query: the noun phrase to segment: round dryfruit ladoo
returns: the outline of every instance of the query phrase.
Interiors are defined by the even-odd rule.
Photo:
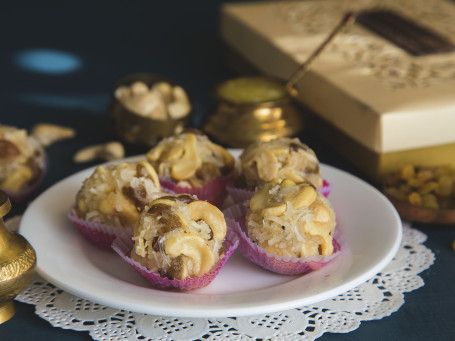
[[[160,195],[160,183],[156,171],[148,162],[143,161],[135,163],[123,163],[116,165],[97,166],[91,176],[85,180],[81,188],[76,195],[76,204],[74,210],[76,216],[87,221],[101,223],[116,227],[124,227],[133,226],[139,218],[141,212],[148,203]]]
[[[240,156],[241,177],[247,188],[252,189],[263,186],[266,182],[288,179],[296,183],[308,181],[317,187],[323,186],[323,179],[320,171],[319,162],[313,150],[303,143],[297,138],[282,137],[268,141],[258,141],[251,144],[244,150]]]
[[[210,141],[207,136],[196,130],[187,130],[179,134],[163,139],[160,143],[146,154],[147,159],[157,170],[159,175],[172,180],[177,185],[181,187],[198,188],[202,187],[212,181],[230,174],[234,168],[235,161],[232,155],[224,148]]]
[[[332,241],[336,223],[335,211],[329,201],[311,184],[307,182],[297,184],[290,180],[286,179],[278,183],[268,182],[254,194],[250,201],[250,206],[246,216],[246,224],[248,236],[251,240],[270,253],[280,256],[300,258],[305,258],[317,255],[326,256],[332,255],[334,249]]]
[[[0,188],[6,191],[12,200],[18,201],[30,193],[40,182],[44,174],[46,166],[45,153],[40,143],[33,137],[28,135],[25,130],[9,126],[0,126]]]
[[[183,280],[194,277],[201,277],[215,270],[224,253],[224,243],[226,235],[226,222],[222,213],[218,208],[208,202],[199,200],[195,197],[185,194],[164,196],[151,202],[148,208],[143,211],[135,227],[134,236],[134,246],[131,252],[131,258],[143,266],[164,278]]]
[[[235,160],[231,154],[224,148],[210,141],[207,136],[194,129],[184,131],[180,134],[163,139],[160,143],[146,154],[148,161],[157,169],[160,179],[162,187],[168,191],[174,193],[184,193],[197,196],[201,200],[206,200],[219,207],[223,204],[227,196],[227,186],[233,181],[234,175]]]

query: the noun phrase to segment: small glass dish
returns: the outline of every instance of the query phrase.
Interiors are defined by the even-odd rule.
[[[115,96],[115,91],[122,86],[130,86],[136,82],[144,82],[149,88],[160,82],[166,82],[173,87],[178,86],[182,87],[173,80],[158,75],[146,73],[139,73],[126,76],[117,82],[115,85],[112,98],[108,108],[108,115],[110,127],[113,131],[122,141],[133,144],[149,146],[153,146],[161,139],[181,132],[187,126],[191,123],[194,105],[187,91],[184,89],[190,105],[189,113],[182,117],[174,119],[169,117],[162,119],[156,119],[142,115],[129,109],[124,103]]]

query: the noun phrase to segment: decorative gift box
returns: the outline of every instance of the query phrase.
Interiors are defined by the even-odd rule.
[[[359,14],[356,23],[335,37],[314,63],[310,72],[297,83],[299,91],[298,100],[317,114],[316,127],[336,147],[362,169],[375,178],[404,162],[411,162],[420,164],[455,163],[455,158],[448,156],[455,155],[455,2],[439,0],[387,0],[373,1],[351,0],[310,0],[285,2],[260,2],[224,5],[222,9],[221,32],[228,46],[262,74],[287,79],[321,43],[347,12],[355,11]],[[351,144],[349,148],[339,142]]]

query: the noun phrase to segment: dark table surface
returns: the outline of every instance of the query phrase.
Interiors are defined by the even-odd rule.
[[[0,99],[0,123],[30,129],[35,123],[48,122],[75,127],[78,137],[53,145],[47,149],[50,162],[49,172],[37,192],[30,200],[58,181],[93,164],[74,164],[71,157],[78,149],[91,144],[106,142],[115,138],[106,127],[106,108],[115,82],[126,75],[139,72],[148,72],[162,75],[180,82],[193,96],[195,108],[194,126],[199,127],[203,115],[210,111],[215,103],[210,93],[215,83],[233,76],[226,63],[226,49],[219,35],[219,12],[222,1],[95,1],[90,2],[58,1],[20,2],[2,6],[0,13],[1,44],[0,65],[1,84]],[[405,304],[389,317],[364,323],[356,330],[347,334],[324,334],[319,340],[455,340],[455,252],[450,248],[455,236],[455,227],[413,225],[429,236],[425,245],[436,254],[435,264],[421,274],[426,286],[405,295]],[[56,328],[34,314],[34,306],[17,302],[17,314],[9,321],[0,326],[0,340],[90,340],[88,333]],[[365,176],[332,150],[319,137],[307,132],[300,137],[316,151],[320,161],[345,170],[367,180]],[[61,55],[60,63],[46,64],[32,58],[48,52]],[[27,202],[14,205],[8,218],[24,212],[27,206]],[[126,146],[127,156],[146,152],[145,148]]]

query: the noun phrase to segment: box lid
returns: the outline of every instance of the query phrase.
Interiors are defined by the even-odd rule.
[[[364,146],[378,153],[392,152],[455,142],[455,52],[449,52],[416,56],[362,25],[356,23],[333,40],[315,62],[311,71],[298,83],[299,93],[298,98],[313,111]],[[266,75],[287,79],[297,68],[318,46],[348,11],[376,9],[379,2],[382,8],[397,14],[431,31],[455,46],[455,4],[441,0],[412,1],[398,0],[364,1],[360,0],[310,0],[305,1],[228,4],[222,7],[221,32],[227,43]]]

